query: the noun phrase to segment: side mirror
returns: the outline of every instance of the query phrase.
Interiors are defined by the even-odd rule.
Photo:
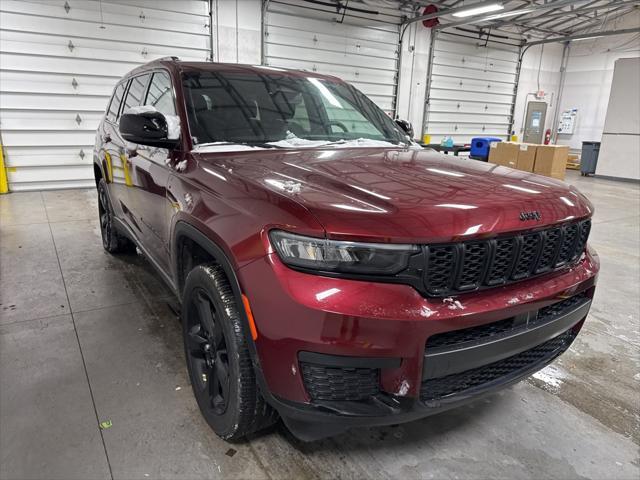
[[[125,140],[132,143],[170,149],[174,148],[178,145],[179,135],[179,125],[177,121],[177,117],[168,120],[163,114],[154,109],[144,110],[140,109],[144,107],[138,107],[130,109],[120,117],[119,126],[120,133]],[[168,125],[169,122],[174,122],[178,125]]]
[[[396,119],[395,122],[400,128],[403,131],[412,139],[413,139],[414,131],[412,126],[411,123],[405,120],[400,119]]]

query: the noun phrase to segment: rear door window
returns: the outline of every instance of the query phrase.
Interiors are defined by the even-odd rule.
[[[122,102],[123,95],[125,90],[126,82],[121,82],[115,89],[106,115],[106,119],[111,122],[115,122],[117,118],[119,109]]]
[[[145,93],[147,84],[151,74],[145,74],[132,78],[127,94],[124,106],[123,113],[128,109],[134,106],[140,106],[142,103],[143,97]]]
[[[173,97],[171,81],[169,75],[165,72],[155,72],[153,76],[147,95],[146,100],[144,104],[155,107],[157,110],[165,115],[176,115],[176,111]]]

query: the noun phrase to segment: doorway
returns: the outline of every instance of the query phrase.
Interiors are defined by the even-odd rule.
[[[541,144],[543,138],[547,107],[547,103],[538,101],[528,101],[525,119],[524,132],[522,141],[526,143]]]

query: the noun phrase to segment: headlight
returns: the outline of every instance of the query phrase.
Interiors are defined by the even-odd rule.
[[[280,258],[285,264],[295,267],[323,271],[378,275],[390,275],[400,272],[407,267],[410,256],[420,250],[417,245],[399,244],[360,243],[356,242],[338,241],[303,236],[275,230],[270,232],[270,239]]]

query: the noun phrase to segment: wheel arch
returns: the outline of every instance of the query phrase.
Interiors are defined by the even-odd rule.
[[[178,294],[181,301],[187,273],[182,262],[182,250],[185,240],[193,242],[205,251],[217,263],[223,268],[237,302],[237,308],[240,313],[245,336],[247,340],[256,377],[260,390],[267,402],[273,405],[272,397],[268,388],[260,363],[255,343],[251,333],[248,315],[242,297],[243,293],[236,273],[228,256],[222,248],[197,228],[182,219],[175,224],[173,237],[174,241],[174,246],[172,254],[172,260],[176,275],[176,286]],[[198,265],[194,264],[192,268]]]
[[[103,168],[100,164],[98,159],[94,156],[93,165],[93,170],[95,183],[97,188],[98,185],[101,178],[105,178],[105,182],[106,181],[106,177],[105,177]]]
[[[185,283],[186,277],[189,273],[190,269],[205,262],[196,260],[190,268],[184,264],[183,250],[188,242],[205,252],[210,258],[221,266],[230,282],[235,295],[241,295],[241,290],[240,285],[231,261],[223,248],[197,228],[184,220],[180,220],[175,224],[174,231],[174,246],[172,256],[172,261],[176,277],[176,285],[179,293],[181,296]]]

